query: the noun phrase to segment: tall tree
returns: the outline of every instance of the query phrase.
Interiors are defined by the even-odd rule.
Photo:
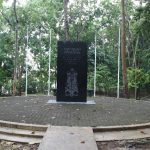
[[[13,5],[14,14],[15,18],[15,51],[14,66],[14,76],[13,81],[14,79],[13,84],[13,95],[16,95],[16,89],[17,75],[17,70],[18,56],[19,47],[18,44],[18,22],[19,24],[18,20],[16,8],[16,0],[14,0]]]
[[[127,76],[126,61],[126,35],[125,31],[126,33],[125,28],[125,1],[123,0],[121,0],[121,16],[122,20],[121,25],[121,44],[122,60],[122,73],[123,79],[124,91],[124,95],[127,99],[129,95],[128,92],[128,85]]]
[[[69,0],[64,0],[64,14],[65,28],[65,40],[69,40],[69,29],[68,16],[68,4]]]

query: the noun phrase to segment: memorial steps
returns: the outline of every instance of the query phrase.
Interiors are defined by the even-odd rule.
[[[150,138],[150,123],[146,123],[142,124],[137,124],[129,125],[115,126],[111,126],[97,127],[93,128],[94,136],[96,141],[115,141],[126,140],[139,139]]]
[[[3,140],[18,142],[27,143],[41,143],[42,140],[47,130],[48,126],[49,125],[44,125],[26,124],[18,123],[6,121],[0,121],[0,139]],[[150,136],[150,123],[146,123],[144,124],[117,126],[110,126],[104,127],[106,126],[94,127],[92,128],[94,135],[96,141],[108,141],[117,140],[132,139],[145,138],[149,138]]]
[[[0,140],[4,140],[16,142],[27,143],[33,144],[36,143],[40,143],[43,138],[44,135],[47,129],[47,126],[36,125],[28,124],[17,123],[4,121],[0,121]]]

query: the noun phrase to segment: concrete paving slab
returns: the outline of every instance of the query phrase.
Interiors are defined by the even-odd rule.
[[[48,100],[48,102],[46,103],[51,104],[85,104],[92,105],[96,104],[94,100],[89,100],[86,102],[58,102],[55,100]]]
[[[93,133],[92,128],[88,127],[67,127],[61,126],[63,127],[54,126],[56,127],[49,127],[42,141],[42,142],[39,147],[38,150],[98,150],[94,137]]]

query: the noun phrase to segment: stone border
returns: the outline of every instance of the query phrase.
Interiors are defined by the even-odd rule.
[[[93,127],[93,132],[99,132],[114,131],[118,131],[133,130],[146,128],[150,128],[150,122],[146,123],[136,124],[130,125],[126,125],[112,126],[103,126]]]
[[[6,121],[0,120],[0,127],[6,127],[10,128],[23,129],[27,130],[40,131],[46,131],[48,126],[49,125],[44,125],[30,124],[21,123],[15,122]]]
[[[130,130],[139,129],[146,128],[150,128],[150,122],[146,123],[138,124],[128,125],[112,126],[105,126],[91,127],[93,128],[93,132],[100,132],[111,131]],[[46,131],[48,127],[49,125],[50,127],[50,124],[46,125],[30,124],[23,123],[13,122],[0,120],[0,126],[3,127],[15,128],[20,129],[32,130],[39,131]]]

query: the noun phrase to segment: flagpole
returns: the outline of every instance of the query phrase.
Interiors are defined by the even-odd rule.
[[[96,69],[97,63],[96,65],[97,61],[96,59],[97,55],[96,57],[97,53],[97,49],[96,44],[97,39],[96,32],[95,33],[95,57],[94,70],[94,97],[96,97]]]
[[[120,93],[119,95],[120,92],[119,93],[120,90],[120,32],[121,34],[120,29],[120,23],[119,26],[119,33],[118,46],[118,77],[117,90],[117,98],[121,97],[120,96]]]
[[[26,64],[26,81],[25,92],[25,96],[27,96],[28,92],[27,94],[28,81],[28,66],[27,62],[28,58],[27,59],[28,55],[28,41],[29,37],[28,32],[28,25],[27,27],[27,41],[26,54],[26,62],[25,60]]]
[[[50,39],[49,48],[49,69],[48,82],[48,96],[50,96],[50,79],[51,71],[50,73],[51,65],[51,30],[50,28],[49,39],[50,37],[49,41]]]

